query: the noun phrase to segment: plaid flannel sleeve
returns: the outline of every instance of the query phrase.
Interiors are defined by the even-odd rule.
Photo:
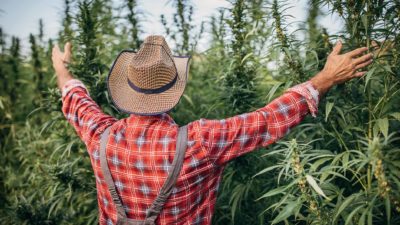
[[[264,147],[275,142],[287,134],[291,128],[299,124],[309,112],[315,118],[318,110],[319,93],[312,85],[310,81],[297,85],[289,89],[281,96],[275,99],[264,107],[252,112],[243,114],[220,120],[215,120],[201,119],[194,122],[193,127],[198,136],[198,140],[202,143],[203,147],[207,149],[209,157],[216,165],[222,165],[231,160],[262,146]]]
[[[82,82],[76,79],[72,79],[66,83],[62,89],[62,110],[65,116],[69,123],[73,126],[76,131],[78,135],[84,142],[90,151],[93,140],[98,140],[100,136],[104,129],[114,123],[116,119],[110,116],[103,113],[101,109],[90,97],[88,91]]]

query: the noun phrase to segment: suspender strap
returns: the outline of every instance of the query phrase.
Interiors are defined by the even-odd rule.
[[[148,211],[146,221],[155,221],[162,210],[166,202],[169,197],[176,182],[182,167],[184,159],[185,152],[187,145],[187,125],[186,125],[179,128],[178,137],[176,143],[176,149],[173,161],[167,178],[161,189],[159,194],[153,202],[151,206]]]
[[[172,192],[173,187],[176,182],[182,167],[185,153],[187,145],[187,127],[186,125],[179,128],[178,137],[176,143],[176,149],[173,161],[167,178],[161,189],[159,194],[153,202],[147,213],[146,218],[143,224],[154,224],[158,216],[161,212],[168,198]],[[101,168],[103,173],[104,179],[107,184],[110,193],[117,210],[117,225],[119,221],[125,224],[128,219],[120,199],[116,191],[114,183],[108,165],[106,157],[106,147],[110,130],[110,127],[108,127],[101,136],[100,143],[100,158]]]
[[[101,136],[100,143],[100,158],[101,168],[103,173],[104,179],[107,185],[112,198],[117,210],[117,218],[125,218],[126,214],[123,207],[115,188],[114,182],[109,169],[106,157],[106,147],[110,131],[111,126],[109,126],[103,133]]]

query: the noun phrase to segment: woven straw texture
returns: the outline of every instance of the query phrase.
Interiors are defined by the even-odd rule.
[[[128,51],[122,51],[115,61],[108,78],[108,87],[112,100],[117,107],[124,112],[142,115],[153,115],[162,113],[171,110],[178,102],[184,91],[187,81],[188,67],[189,57],[179,57],[173,56],[170,49],[162,36],[148,36],[145,40],[138,52]],[[128,80],[136,86],[142,89],[156,89],[164,86],[173,81],[176,76],[178,76],[174,85],[165,91],[160,93],[147,94],[136,91],[128,84]]]

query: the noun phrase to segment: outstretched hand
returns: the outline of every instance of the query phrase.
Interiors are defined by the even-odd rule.
[[[326,63],[323,70],[315,76],[310,80],[314,86],[318,89],[321,94],[323,94],[327,91],[333,86],[338,84],[343,83],[354,78],[361,77],[365,75],[366,71],[359,71],[369,65],[373,62],[373,54],[368,54],[362,55],[369,49],[366,47],[359,48],[344,54],[340,54],[342,48],[342,44],[339,40],[329,55]]]
[[[67,67],[71,60],[71,47],[72,47],[70,42],[67,42],[64,47],[64,52],[62,52],[57,44],[53,47],[52,52],[52,57],[53,67],[56,73],[57,77],[57,83],[60,90],[68,80],[72,79],[72,76],[69,71]]]

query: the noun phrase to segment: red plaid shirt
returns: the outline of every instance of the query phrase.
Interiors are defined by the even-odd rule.
[[[84,85],[78,80],[71,80],[62,88],[63,112],[67,119],[74,127],[77,133],[87,146],[96,179],[100,224],[114,225],[116,221],[116,210],[104,179],[100,165],[99,143],[101,134],[107,127],[111,126],[109,141],[107,147],[107,159],[117,191],[120,196],[128,218],[144,220],[147,210],[159,192],[167,176],[168,169],[173,160],[175,149],[178,126],[170,116],[166,113],[154,116],[146,116],[132,115],[127,118],[119,120],[103,113],[100,108],[90,97]],[[185,154],[184,163],[174,190],[157,220],[157,224],[211,224],[218,189],[224,167],[228,161],[256,149],[273,143],[289,132],[290,128],[296,125],[310,112],[315,118],[318,102],[318,94],[309,81],[293,87],[264,107],[255,111],[220,120],[199,119],[188,124],[188,147]]]

